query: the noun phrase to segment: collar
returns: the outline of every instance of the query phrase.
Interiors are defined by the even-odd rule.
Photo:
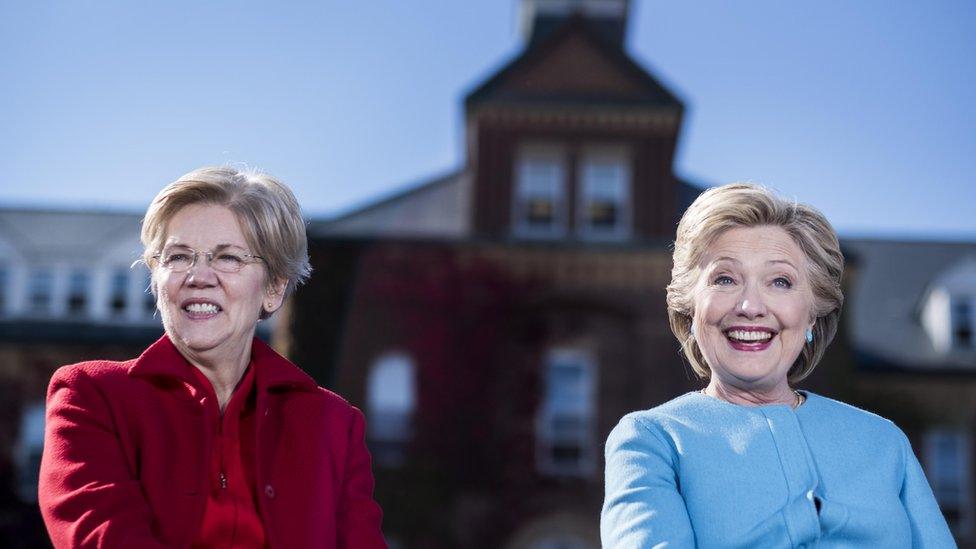
[[[252,341],[251,360],[255,369],[257,389],[261,391],[272,389],[296,389],[313,390],[317,388],[316,382],[298,367],[280,355],[256,336]],[[185,367],[191,365],[179,351],[166,334],[144,351],[129,367],[129,375],[136,377],[159,377],[174,378],[193,385],[197,381],[191,371]]]

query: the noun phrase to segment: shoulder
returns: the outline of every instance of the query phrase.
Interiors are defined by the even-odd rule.
[[[655,430],[664,428],[676,422],[685,422],[693,420],[701,414],[701,407],[698,399],[699,393],[691,392],[649,409],[631,412],[621,418],[619,425],[635,425],[648,430]]]
[[[817,414],[825,418],[856,424],[866,427],[887,431],[899,431],[892,421],[877,414],[850,404],[814,393],[807,392],[809,402],[814,405],[814,409]]]
[[[63,366],[54,373],[50,382],[50,389],[64,386],[73,387],[88,384],[100,385],[105,384],[110,385],[124,383],[129,379],[129,370],[134,361],[121,361],[96,360],[76,363]]]
[[[332,391],[318,385],[313,392],[316,398],[321,405],[328,410],[342,415],[354,420],[356,415],[362,416],[360,410],[354,406],[344,397]]]
[[[907,438],[903,431],[892,421],[877,414],[838,400],[808,392],[808,403],[812,405],[810,409],[811,415],[817,422],[830,426],[831,430],[837,433],[848,433],[854,436],[876,442],[888,442],[901,446],[907,443]]]
[[[645,443],[662,445],[673,449],[676,436],[676,425],[692,423],[700,413],[695,397],[696,393],[688,393],[653,408],[631,412],[622,417],[611,432],[607,442],[608,451],[611,447],[631,441],[639,440]]]

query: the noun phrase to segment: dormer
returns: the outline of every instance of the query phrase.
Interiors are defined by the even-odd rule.
[[[923,299],[921,306],[921,317],[923,326],[935,349],[944,354],[955,353],[976,353],[976,275],[976,257],[966,257],[944,271],[933,281]]]
[[[619,0],[526,0],[522,6],[526,43],[523,52],[467,95],[465,102],[468,172],[472,178],[471,207],[473,236],[492,239],[627,242],[671,237],[678,208],[678,185],[671,168],[683,111],[682,103],[624,51],[624,43],[629,2]]]

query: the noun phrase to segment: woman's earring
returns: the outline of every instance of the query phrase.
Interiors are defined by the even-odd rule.
[[[690,326],[690,331],[691,335],[693,338],[697,338],[696,329],[696,324],[694,320],[695,319],[693,319]]]
[[[813,337],[813,332],[811,329],[807,329],[805,335],[807,344],[808,343],[812,343],[813,341],[814,335]]]

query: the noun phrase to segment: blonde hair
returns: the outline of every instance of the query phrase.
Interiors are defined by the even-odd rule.
[[[670,325],[694,371],[702,378],[708,378],[711,372],[691,331],[693,312],[694,289],[697,284],[704,252],[715,239],[727,230],[738,227],[777,226],[785,230],[807,257],[808,275],[814,296],[813,315],[815,319],[812,342],[806,344],[788,373],[788,382],[795,383],[805,378],[812,372],[835,335],[843,303],[841,284],[844,261],[836,233],[824,215],[812,207],[783,199],[760,185],[736,183],[710,189],[700,195],[683,215],[678,225],[673,255],[672,279],[667,288],[667,304]]]
[[[159,252],[166,237],[166,225],[181,209],[189,205],[204,204],[224,206],[234,212],[251,252],[262,258],[268,275],[268,285],[280,280],[286,281],[285,297],[307,279],[311,271],[305,225],[297,199],[288,187],[268,174],[254,171],[244,171],[229,167],[203,167],[181,177],[161,190],[152,201],[142,222],[141,240],[144,246],[143,261],[152,268],[152,256]],[[262,311],[261,318],[270,317],[270,312]],[[153,281],[152,292],[157,292]]]

